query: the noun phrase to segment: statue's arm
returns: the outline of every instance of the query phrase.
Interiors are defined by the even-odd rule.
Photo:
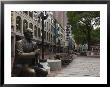
[[[16,42],[16,52],[17,58],[35,58],[35,52],[24,53],[23,50],[23,44],[20,42]]]
[[[29,52],[31,53],[22,53],[17,57],[22,58],[35,58],[35,53],[33,52]]]

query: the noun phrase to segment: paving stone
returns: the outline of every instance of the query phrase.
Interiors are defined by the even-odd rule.
[[[68,65],[68,66],[64,68],[59,72],[58,71],[55,77],[99,77],[100,75],[100,58],[92,58],[88,57],[90,58],[84,57],[79,57],[75,59]]]

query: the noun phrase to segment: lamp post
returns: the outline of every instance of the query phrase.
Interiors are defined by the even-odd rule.
[[[48,17],[48,13],[47,15],[45,11],[45,13],[43,12],[42,11],[38,17],[42,19],[42,60],[44,60],[44,19],[45,21]]]
[[[57,29],[58,27],[58,37],[57,35],[58,41],[58,53],[60,53],[60,25],[58,23],[57,27],[58,25]]]
[[[69,52],[69,47],[70,35],[69,37],[70,31],[69,29],[70,27],[69,23],[66,27],[67,38],[68,44],[68,54]]]
[[[55,32],[54,38],[55,36],[54,41],[55,39],[55,55],[57,50],[56,47],[57,47],[56,44],[56,37],[57,37],[56,32],[57,31],[56,26],[56,18],[54,22],[55,27],[54,34]]]

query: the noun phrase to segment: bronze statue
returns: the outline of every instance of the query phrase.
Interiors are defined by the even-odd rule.
[[[15,62],[15,66],[13,70],[16,76],[25,77],[29,77],[42,76],[46,76],[48,73],[47,72],[42,70],[42,69],[39,68],[44,66],[40,65],[39,61],[38,57],[39,59],[40,53],[40,49],[38,49],[36,43],[32,41],[33,35],[32,29],[29,29],[29,28],[25,30],[24,35],[24,39],[20,40],[16,42],[16,55]]]

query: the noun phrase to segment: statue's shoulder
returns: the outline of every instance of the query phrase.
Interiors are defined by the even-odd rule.
[[[36,44],[36,42],[34,41],[31,42],[34,44]]]
[[[18,44],[22,44],[24,41],[24,39],[22,39],[15,42]]]
[[[24,40],[20,40],[16,41],[16,42],[20,43]]]

